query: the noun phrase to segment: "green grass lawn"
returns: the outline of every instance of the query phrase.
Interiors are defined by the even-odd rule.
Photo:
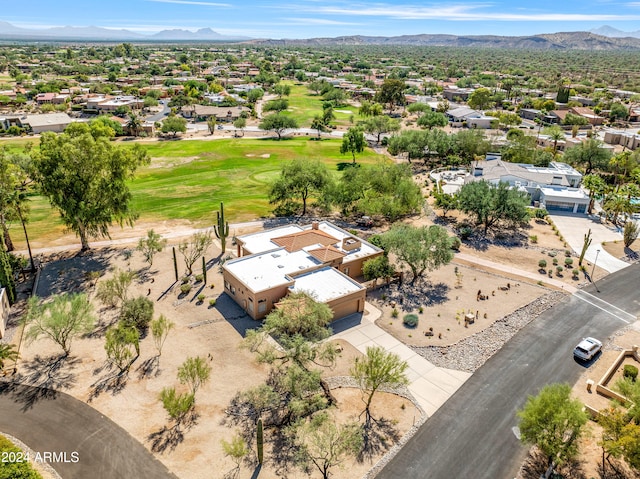
[[[291,82],[285,82],[291,86],[291,93],[287,98],[289,102],[289,107],[287,114],[291,116],[297,120],[300,127],[310,127],[313,119],[316,115],[321,116],[323,112],[321,96],[317,95],[313,92],[303,85],[298,85]],[[332,123],[339,126],[351,126],[350,117],[354,115],[354,121],[357,121],[358,108],[348,105],[333,111],[336,117]]]
[[[132,206],[140,215],[139,221],[150,222],[181,219],[191,221],[196,225],[202,226],[212,224],[220,202],[224,202],[227,220],[234,222],[243,221],[269,215],[272,209],[268,202],[267,195],[269,184],[278,175],[283,162],[296,158],[320,159],[337,175],[339,163],[351,162],[351,154],[343,155],[339,153],[341,140],[310,141],[307,136],[279,141],[263,139],[239,139],[163,141],[143,144],[152,158],[151,165],[140,169],[130,185],[133,197]],[[37,246],[43,246],[48,241],[59,237],[64,229],[57,214],[43,197],[33,197],[31,204],[31,218],[28,226],[30,237]],[[383,157],[368,149],[357,157],[358,163],[365,164],[388,160]],[[22,249],[23,236],[19,225],[13,225],[11,229],[15,244]]]

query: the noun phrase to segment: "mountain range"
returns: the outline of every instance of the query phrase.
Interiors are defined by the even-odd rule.
[[[124,29],[110,29],[94,26],[83,27],[69,26],[40,29],[30,29],[17,27],[7,22],[0,21],[0,40],[46,40],[53,41],[57,40],[108,41],[229,41],[247,40],[249,37],[221,35],[210,28],[204,28],[194,31],[179,29],[163,30],[154,34],[146,35]]]
[[[246,37],[222,35],[209,28],[203,28],[196,31],[181,29],[163,30],[153,34],[143,34],[124,29],[109,29],[95,26],[79,27],[73,26],[55,27],[43,29],[30,29],[18,27],[7,22],[0,21],[0,40],[41,41],[119,41],[162,42],[197,41],[201,42],[220,41],[234,42],[247,41],[254,44],[273,45],[389,45],[475,47],[490,48],[562,50],[578,49],[583,50],[640,50],[640,31],[625,32],[606,25],[587,32],[565,32],[524,36],[468,35],[426,34],[395,36],[390,37],[354,35],[329,38],[289,39],[271,39],[259,40]]]

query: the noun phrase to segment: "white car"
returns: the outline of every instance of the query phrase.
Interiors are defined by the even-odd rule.
[[[583,340],[574,348],[573,355],[577,358],[586,361],[590,360],[600,351],[602,347],[602,343],[598,340],[592,337],[583,338]]]

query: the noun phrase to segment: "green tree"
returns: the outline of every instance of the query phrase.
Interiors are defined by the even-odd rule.
[[[289,96],[291,92],[291,86],[287,84],[283,83],[282,83],[275,85],[273,90],[275,94],[277,94],[280,98],[283,96]]]
[[[367,347],[364,358],[355,358],[353,366],[349,372],[357,381],[361,389],[369,391],[365,401],[365,411],[369,419],[371,416],[371,403],[376,392],[383,386],[392,388],[408,384],[409,382],[406,372],[408,368],[408,363],[404,361],[396,354],[391,352],[387,352],[384,348],[378,346],[374,347]]]
[[[141,238],[138,243],[137,249],[142,252],[146,262],[148,262],[150,266],[153,265],[153,259],[156,253],[162,252],[168,241],[159,234],[155,233],[153,229],[147,231],[147,235],[145,238]]]
[[[0,466],[0,477],[4,479],[42,479],[42,475],[33,468],[29,460],[22,461],[11,461],[5,460]],[[4,457],[10,457],[14,453],[19,459],[19,454],[24,454],[23,450],[15,445],[8,439],[4,436],[0,436],[0,455],[7,455]],[[34,460],[32,456],[31,460]]]
[[[354,165],[356,161],[356,153],[360,153],[364,151],[366,144],[366,140],[363,131],[358,127],[352,127],[344,134],[340,150],[340,154],[345,154],[350,152],[352,155]]]
[[[323,192],[331,183],[331,178],[327,167],[319,161],[308,160],[299,158],[283,164],[280,175],[271,186],[269,193],[270,204],[289,204],[294,200],[299,198],[302,202],[302,215],[306,215],[307,203],[310,197],[320,197]]]
[[[392,225],[390,230],[382,235],[382,242],[386,250],[396,255],[399,260],[407,265],[413,273],[412,284],[416,282],[426,271],[432,271],[450,262],[453,257],[451,249],[451,240],[443,227],[437,225],[418,227],[400,223]]]
[[[123,301],[120,313],[120,320],[126,325],[137,329],[142,332],[146,330],[153,317],[154,307],[153,301],[143,296],[136,297],[138,298],[127,299]]]
[[[288,100],[284,99],[276,99],[278,100],[273,100],[265,102],[263,106],[263,111],[266,112],[274,111],[280,113],[278,112],[286,111],[289,107]]]
[[[442,209],[442,217],[445,218],[449,210],[454,210],[458,208],[459,204],[457,195],[453,194],[449,194],[438,192],[434,194],[435,198],[435,202],[434,205],[438,208]]]
[[[174,114],[170,114],[167,118],[162,121],[162,125],[161,130],[162,133],[171,133],[175,137],[177,137],[177,133],[185,133],[187,128],[187,122],[185,118],[178,116]]]
[[[403,105],[407,102],[404,93],[406,86],[404,80],[388,78],[383,81],[383,83],[375,96],[375,101],[382,104],[387,104],[389,111],[393,111],[396,105]]]
[[[589,196],[590,202],[588,208],[588,213],[591,214],[592,213],[595,199],[596,196],[601,196],[606,192],[607,188],[607,184],[600,175],[594,174],[585,175],[582,179],[582,184],[585,188],[589,190]]]
[[[461,210],[475,217],[476,224],[483,225],[485,234],[491,228],[501,226],[505,224],[511,226],[518,226],[525,223],[529,219],[527,207],[530,201],[526,193],[511,189],[507,183],[501,182],[496,186],[485,181],[478,181],[466,184],[460,189],[457,196]]]
[[[207,362],[205,358],[197,356],[198,357],[188,357],[182,365],[178,369],[178,378],[181,384],[186,384],[194,397],[197,391],[200,387],[208,382],[212,368]]]
[[[398,134],[391,137],[388,142],[388,150],[391,155],[398,155],[402,153],[406,153],[410,164],[412,159],[425,157],[429,149],[428,147],[430,132],[426,131],[412,130],[403,130]]]
[[[474,109],[483,110],[490,108],[494,104],[491,100],[492,95],[490,90],[487,88],[478,88],[469,95],[468,102],[469,107]]]
[[[359,115],[363,117],[372,117],[382,115],[383,111],[382,105],[378,103],[373,103],[366,100],[363,100],[359,109]]]
[[[247,123],[246,118],[240,117],[233,122],[233,125],[236,130],[240,130],[242,136],[244,136],[244,127],[245,129]]]
[[[26,339],[31,342],[43,336],[53,341],[62,348],[65,356],[69,355],[72,340],[91,331],[96,320],[92,305],[84,293],[54,295],[52,301],[42,304],[37,296],[33,296],[29,299],[27,313],[25,318],[28,329],[26,333]]]
[[[582,125],[586,125],[589,123],[587,119],[587,118],[584,117],[576,114],[571,113],[567,113],[565,117],[562,121],[563,126],[564,125],[576,125],[580,126]]]
[[[432,111],[430,109],[425,111],[423,115],[417,120],[417,125],[423,128],[430,130],[435,127],[445,127],[448,123],[447,117],[443,113]]]
[[[555,125],[547,127],[542,132],[547,135],[553,142],[553,151],[554,159],[557,154],[557,145],[558,141],[566,139],[565,138],[564,130],[559,126]]]
[[[400,122],[385,115],[377,115],[371,117],[364,121],[361,124],[365,132],[372,135],[376,135],[376,141],[379,145],[382,133],[383,134],[395,132],[400,130]]]
[[[128,290],[135,277],[135,272],[116,269],[112,278],[103,281],[98,284],[98,288],[96,296],[101,302],[111,307],[116,307],[117,305],[126,301],[128,296]]]
[[[583,431],[583,427],[587,421],[587,416],[583,409],[583,405],[579,400],[571,398],[571,387],[567,384],[552,384],[544,387],[537,396],[529,396],[525,405],[518,413],[521,439],[524,443],[536,445],[547,458],[549,467],[553,470],[554,464],[562,464],[567,460],[575,457],[578,451],[578,441]]]
[[[629,248],[638,237],[640,233],[640,227],[633,221],[627,221],[624,226],[623,233],[623,240],[625,248]]]
[[[252,104],[254,104],[264,96],[264,90],[261,88],[254,88],[247,93],[247,101]]]
[[[395,274],[395,270],[390,263],[387,254],[365,261],[363,265],[363,274],[366,281],[374,280],[374,286],[377,279],[382,278],[386,279],[391,277]]]
[[[140,350],[139,343],[140,335],[137,328],[120,320],[116,325],[108,329],[105,335],[105,343],[104,347],[109,361],[119,369],[121,375],[127,374],[131,366],[140,355]]]
[[[199,258],[204,255],[213,242],[211,230],[205,230],[207,231],[196,232],[188,239],[179,244],[178,249],[183,257],[187,271],[187,275],[191,275],[193,266],[198,259]]]
[[[163,388],[159,396],[165,410],[171,419],[179,423],[191,412],[195,404],[195,397],[193,393],[187,393],[177,394],[175,387]]]
[[[12,267],[11,267],[9,254],[6,249],[4,242],[4,238],[0,237],[0,287],[5,288],[9,304],[13,304],[16,299],[16,287]]]
[[[224,454],[232,459],[236,465],[236,473],[239,473],[241,463],[250,451],[244,439],[239,435],[237,434],[232,437],[231,442],[227,442],[226,440],[222,439],[221,444]]]
[[[313,119],[311,125],[311,129],[313,129],[317,131],[317,138],[320,139],[321,137],[321,133],[327,131],[324,120],[318,115],[316,115]]]
[[[164,315],[160,315],[157,319],[151,321],[150,326],[151,331],[155,346],[158,352],[159,357],[162,353],[162,349],[170,331],[175,327],[175,323],[171,321]]]
[[[3,369],[6,361],[16,361],[19,357],[19,353],[14,344],[0,343],[0,369]]]
[[[126,125],[128,132],[134,136],[139,136],[142,125],[140,119],[137,115],[133,113],[129,113],[129,119]]]
[[[40,186],[40,190],[60,213],[63,223],[80,237],[83,251],[89,249],[89,236],[109,236],[109,226],[114,222],[133,224],[136,215],[130,208],[131,195],[128,184],[138,167],[149,163],[149,156],[139,144],[129,147],[118,146],[110,142],[110,137],[106,136],[97,128],[79,123],[69,125],[63,134],[43,133],[41,137],[39,154],[35,155],[33,163],[34,176]]]
[[[363,447],[363,435],[359,424],[352,422],[341,425],[337,425],[335,421],[325,413],[320,412],[307,422],[302,422],[295,427],[295,441],[299,449],[297,460],[307,469],[311,464],[318,470],[324,479],[329,479],[331,471],[336,467],[341,465],[348,457],[357,455]]]
[[[272,131],[276,133],[278,137],[280,141],[283,133],[288,129],[293,129],[298,128],[298,123],[294,118],[280,113],[276,113],[264,117],[259,126],[260,129]]]
[[[612,121],[621,120],[626,120],[629,114],[627,109],[621,102],[615,102],[611,104],[610,110],[609,117]]]
[[[216,128],[217,124],[217,120],[215,115],[212,115],[207,118],[207,126],[208,130],[211,135],[214,135]]]

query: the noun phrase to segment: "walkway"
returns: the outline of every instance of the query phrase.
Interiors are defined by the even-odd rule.
[[[618,271],[630,265],[629,264],[612,256],[604,250],[601,243],[605,242],[622,241],[623,237],[619,231],[609,228],[600,222],[599,217],[592,215],[576,215],[572,214],[552,213],[550,217],[566,241],[577,254],[581,253],[584,242],[584,235],[591,229],[591,234],[592,242],[585,255],[586,260],[611,273]]]
[[[476,256],[463,253],[456,253],[454,259],[496,270],[503,272],[509,275],[517,276],[543,282],[546,286],[552,286],[572,294],[579,290],[576,287],[553,278],[549,278],[545,276],[513,267],[504,264],[482,259]]]
[[[408,389],[429,417],[451,397],[466,380],[471,377],[470,373],[449,369],[437,367],[376,325],[375,321],[382,312],[367,302],[364,307],[369,314],[361,315],[352,315],[337,321],[331,325],[337,333],[333,335],[332,339],[342,339],[348,342],[361,352],[366,354],[366,348],[370,346],[381,346],[387,351],[395,353],[409,364],[407,376],[410,382]]]

